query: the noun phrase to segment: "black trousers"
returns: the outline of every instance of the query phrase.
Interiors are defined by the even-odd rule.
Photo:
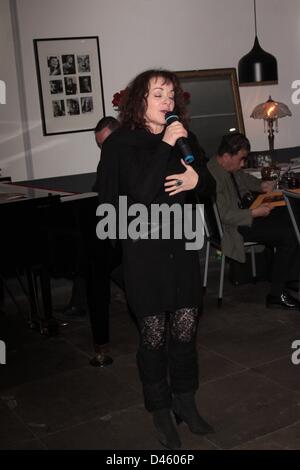
[[[162,408],[171,408],[172,402],[172,394],[176,394],[194,391],[198,388],[198,369],[196,343],[196,337],[199,313],[198,308],[184,308],[174,312],[157,314],[138,319],[140,340],[137,356],[137,362],[141,381],[143,386],[144,400],[146,409],[151,412]]]
[[[111,280],[110,276],[113,269],[121,263],[121,253],[119,247],[113,248],[109,240],[100,240],[96,239],[93,252],[89,251],[89,259],[85,269],[86,291],[86,295],[92,334],[96,350],[100,345],[99,349],[104,348],[110,341],[110,302],[111,298],[110,285]]]
[[[275,249],[272,268],[271,279],[271,294],[277,295],[283,290],[285,282],[299,279],[300,265],[300,248],[286,207],[275,207],[268,217],[263,217],[255,218],[251,227],[239,227],[239,231],[243,237],[245,241],[255,241]]]

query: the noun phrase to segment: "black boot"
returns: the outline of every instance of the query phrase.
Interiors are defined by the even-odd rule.
[[[193,392],[187,392],[180,394],[174,395],[173,404],[173,409],[176,420],[178,424],[183,421],[187,424],[191,432],[197,434],[202,435],[210,433],[214,433],[214,429],[200,416],[197,409]]]
[[[167,408],[157,410],[152,412],[153,420],[155,427],[158,432],[158,435],[160,443],[170,450],[175,450],[181,448],[181,442],[178,434],[173,422],[171,415],[171,410]]]

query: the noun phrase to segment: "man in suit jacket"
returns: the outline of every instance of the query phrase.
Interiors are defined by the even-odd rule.
[[[243,196],[251,191],[258,192],[267,192],[273,190],[273,182],[267,181],[262,182],[253,176],[247,174],[242,170],[250,150],[250,144],[244,134],[236,133],[224,136],[218,150],[218,154],[209,160],[207,167],[216,180],[216,192],[217,204],[223,226],[224,235],[222,241],[222,251],[228,257],[240,262],[245,262],[245,255],[244,242],[255,241],[276,248],[273,265],[271,281],[271,290],[266,299],[266,307],[275,308],[295,309],[299,308],[299,302],[290,295],[285,289],[286,282],[298,279],[299,273],[300,255],[297,241],[286,207],[274,208],[266,202],[254,209],[243,207]]]

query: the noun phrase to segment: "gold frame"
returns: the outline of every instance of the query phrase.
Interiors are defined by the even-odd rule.
[[[209,80],[215,80],[219,78],[222,79],[226,78],[230,81],[232,93],[232,97],[234,105],[234,110],[238,127],[238,131],[245,134],[245,130],[243,117],[238,83],[236,69],[234,68],[219,68],[217,69],[191,70],[189,71],[175,71],[176,74],[180,80],[183,89],[185,90],[185,81],[195,79],[195,81],[199,81],[199,87],[201,87],[201,82]]]

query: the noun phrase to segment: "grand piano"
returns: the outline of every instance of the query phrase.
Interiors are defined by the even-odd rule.
[[[41,333],[50,335],[58,333],[58,323],[53,316],[51,294],[51,276],[64,276],[76,269],[86,279],[89,293],[88,299],[90,314],[99,314],[102,302],[109,302],[108,250],[105,242],[98,240],[95,233],[96,222],[97,194],[91,191],[96,176],[95,172],[81,175],[75,175],[25,181],[14,183],[0,183],[0,209],[2,228],[0,237],[2,250],[0,273],[3,283],[7,276],[20,271],[26,273],[30,306],[30,322],[38,324]],[[42,298],[42,309],[38,297]]]

